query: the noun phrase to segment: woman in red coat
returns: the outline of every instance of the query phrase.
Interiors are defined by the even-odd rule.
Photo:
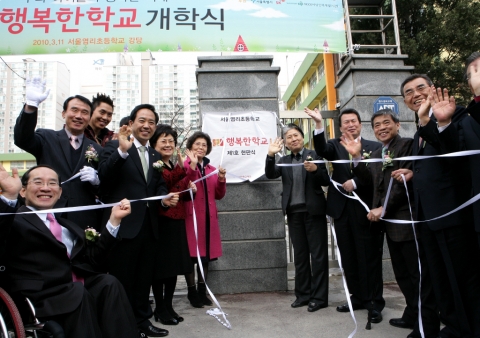
[[[155,320],[165,325],[175,325],[184,320],[173,309],[172,301],[177,280],[177,275],[184,275],[193,271],[188,246],[185,225],[185,211],[184,200],[190,200],[189,192],[181,194],[177,206],[166,209],[159,206],[159,239],[156,248],[154,279],[152,285],[156,306],[154,313]],[[157,126],[155,133],[150,140],[150,144],[161,154],[163,163],[158,162],[153,164],[155,169],[161,171],[169,192],[181,192],[192,186],[195,192],[196,187],[192,182],[199,178],[199,171],[189,167],[183,168],[183,159],[178,151],[178,163],[174,166],[171,160],[174,154],[177,141],[177,132],[168,125],[162,124]]]
[[[192,306],[196,307],[200,307],[212,305],[211,300],[206,295],[206,289],[205,282],[208,272],[208,266],[209,262],[215,260],[222,255],[222,250],[220,232],[218,221],[217,209],[215,200],[220,200],[225,196],[226,190],[226,170],[220,166],[218,173],[196,183],[197,191],[194,202],[197,224],[198,243],[195,235],[192,202],[188,201],[185,202],[186,214],[186,229],[189,249],[193,264],[197,263],[197,243],[202,262],[205,281],[198,266],[197,265],[198,289],[195,288],[195,276],[194,272],[185,275],[188,288],[188,298]],[[192,155],[186,160],[185,167],[195,167],[200,173],[201,177],[205,177],[217,169],[209,164],[209,160],[206,156],[212,151],[212,143],[208,134],[201,132],[195,132],[187,141],[187,149],[195,155],[196,159]]]

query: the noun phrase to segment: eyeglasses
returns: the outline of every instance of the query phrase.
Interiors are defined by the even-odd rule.
[[[203,143],[195,143],[192,145],[198,146],[196,147],[200,147],[207,148],[207,144]]]
[[[37,187],[44,187],[45,185],[51,188],[54,188],[59,187],[59,183],[56,181],[51,181],[45,182],[41,180],[33,180],[26,183],[28,184],[32,184],[36,186]]]
[[[417,88],[407,89],[404,94],[405,98],[413,96],[416,91],[420,93],[422,93],[429,88],[429,87],[424,84],[421,84],[416,87]]]
[[[168,144],[175,144],[175,141],[172,139],[160,139],[158,142],[165,145]]]

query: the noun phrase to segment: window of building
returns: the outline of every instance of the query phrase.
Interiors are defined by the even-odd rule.
[[[18,169],[25,169],[24,165],[25,167],[24,161],[11,161],[11,167],[14,167]]]
[[[25,162],[26,168],[24,169],[28,169],[27,170],[37,165],[37,162],[34,160],[30,160],[32,161],[27,161]]]
[[[309,81],[309,86],[311,92],[315,87],[317,83],[317,74],[315,71],[310,78]]]
[[[328,110],[328,101],[326,95],[321,101],[319,107],[319,108],[321,111],[325,111]]]
[[[318,68],[318,81],[320,81],[324,76],[325,75],[324,70],[324,62],[322,61]]]
[[[299,107],[302,101],[301,94],[300,92],[298,95],[299,96],[297,96],[295,101],[297,109]]]

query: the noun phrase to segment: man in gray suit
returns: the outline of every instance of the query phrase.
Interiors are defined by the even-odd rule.
[[[294,309],[308,304],[308,311],[313,312],[328,306],[328,243],[326,217],[326,203],[322,186],[329,185],[329,177],[324,164],[311,163],[310,160],[316,160],[320,159],[313,150],[304,149],[304,135],[302,130],[294,124],[290,124],[282,130],[286,146],[292,153],[279,159],[278,163],[293,164],[303,163],[303,166],[282,167],[275,164],[275,154],[282,150],[283,140],[279,138],[270,143],[266,160],[265,173],[268,179],[282,177],[283,188],[282,199],[282,210],[287,216],[290,236],[292,240],[294,250],[295,274],[295,294],[297,298],[291,305]]]

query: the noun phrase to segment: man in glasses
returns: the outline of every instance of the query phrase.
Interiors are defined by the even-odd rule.
[[[10,290],[28,297],[35,307],[36,315],[43,323],[53,319],[63,328],[66,337],[73,338],[94,337],[113,338],[121,337],[128,338],[141,336],[136,327],[135,318],[126,294],[120,282],[112,275],[100,273],[108,252],[121,240],[116,238],[123,218],[131,213],[130,201],[124,199],[111,209],[110,215],[102,234],[88,238],[83,228],[75,223],[63,218],[58,214],[50,212],[62,194],[59,175],[51,166],[39,165],[28,170],[20,180],[16,170],[11,177],[0,164],[0,186],[2,190],[0,210],[12,212],[16,209],[18,194],[25,198],[25,206],[20,207],[16,215],[1,216],[0,225],[8,230],[5,237],[5,272],[8,276]]]
[[[466,143],[460,147],[470,150],[480,150],[480,52],[473,52],[466,61],[465,70],[466,71],[465,76],[474,98],[468,106],[467,109],[469,116],[466,117],[461,121],[460,126],[463,131],[464,143]],[[480,155],[469,156],[470,171],[472,182],[473,194],[474,196],[480,193],[480,177],[478,174],[478,168],[480,168]],[[477,201],[473,206],[475,226],[479,245],[480,247],[480,202]]]
[[[477,244],[473,231],[473,222],[471,208],[466,208],[450,215],[436,220],[433,219],[455,209],[470,197],[471,187],[469,177],[467,160],[465,157],[437,158],[413,161],[413,183],[417,220],[428,221],[419,225],[421,237],[425,251],[434,291],[442,321],[446,326],[440,331],[440,337],[480,337],[480,282],[477,265],[471,262],[476,259],[472,250]],[[448,91],[431,87],[432,81],[424,74],[413,74],[404,80],[400,88],[405,104],[415,113],[418,124],[413,143],[413,155],[438,155],[458,151],[458,136],[457,123],[467,116],[465,108],[456,106],[454,98],[448,95]]]

